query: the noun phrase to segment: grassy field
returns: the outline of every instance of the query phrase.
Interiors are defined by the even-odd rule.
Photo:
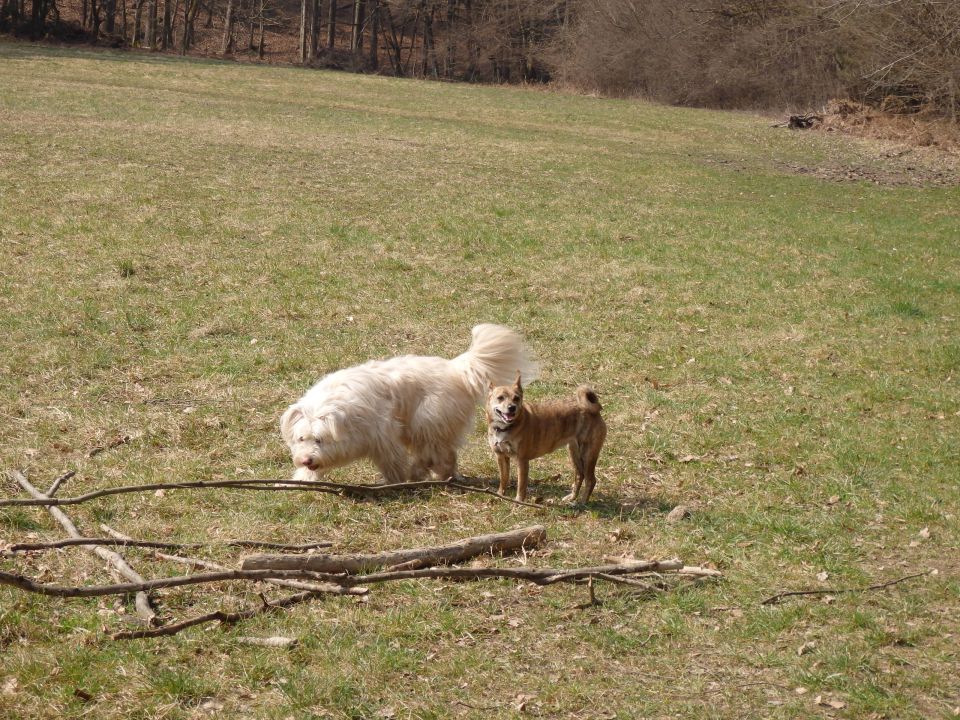
[[[367,601],[331,598],[229,627],[204,626],[167,639],[113,642],[108,633],[129,627],[132,605],[110,599],[61,601],[0,588],[0,718],[437,717],[946,718],[960,714],[960,190],[823,180],[853,167],[910,182],[915,162],[867,142],[770,128],[770,119],[517,89],[414,82],[332,73],[0,44],[0,471],[21,468],[42,488],[66,469],[78,471],[61,495],[138,482],[287,476],[291,469],[276,426],[281,411],[323,373],[372,358],[410,352],[451,356],[464,350],[475,322],[500,321],[524,333],[545,368],[530,396],[559,395],[588,380],[599,389],[610,430],[594,498],[586,509],[563,508],[569,473],[563,452],[533,464],[534,489],[551,507],[528,509],[479,495],[435,492],[364,503],[302,493],[208,491],[116,496],[67,509],[83,533],[97,535],[100,522],[139,538],[329,540],[343,552],[408,547],[537,523],[546,524],[550,543],[532,556],[483,560],[505,566],[590,566],[609,554],[681,559],[722,569],[724,580],[648,596],[598,584],[599,607],[582,608],[584,587],[414,581],[373,588]],[[75,548],[0,558],[0,569],[76,584],[111,581],[100,560]],[[158,594],[167,619],[258,605],[260,588],[236,584]],[[57,538],[64,533],[42,508],[0,508],[0,542]],[[477,413],[477,431],[460,457],[464,473],[492,479],[495,470]],[[760,602],[778,590],[862,587],[925,572],[885,590]],[[128,550],[129,561],[145,575],[180,574],[180,567]],[[253,648],[237,640],[248,635],[295,637],[295,649]],[[374,467],[361,463],[332,474],[337,481],[373,482]],[[234,566],[243,552],[213,547],[201,555]],[[693,509],[690,518],[671,525],[665,516],[678,503]],[[126,434],[131,441],[90,457],[90,451]],[[15,497],[20,489],[4,476],[0,496]]]

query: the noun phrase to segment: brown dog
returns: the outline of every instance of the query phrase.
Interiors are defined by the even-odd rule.
[[[537,403],[524,403],[520,375],[513,386],[491,386],[487,397],[488,441],[497,458],[500,476],[499,493],[505,495],[510,477],[510,457],[516,457],[518,467],[517,500],[525,500],[527,492],[529,461],[547,454],[567,444],[575,474],[572,490],[563,500],[577,502],[582,485],[584,490],[583,503],[588,501],[596,482],[595,468],[606,434],[606,426],[600,414],[602,408],[594,391],[589,386],[579,386],[576,397]]]

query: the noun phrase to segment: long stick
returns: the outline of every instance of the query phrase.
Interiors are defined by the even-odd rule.
[[[252,479],[248,480],[203,481],[156,483],[108,488],[90,492],[75,497],[55,498],[43,496],[32,499],[0,499],[0,506],[58,506],[79,504],[97,498],[120,494],[172,489],[204,489],[215,488],[260,489],[256,486],[275,486],[279,481],[265,479],[261,480]],[[281,481],[284,486],[296,486],[340,495],[344,486],[331,483],[323,483],[319,481],[292,481]],[[10,473],[15,480],[21,474],[15,471]]]
[[[341,555],[317,554],[296,556],[263,554],[249,556],[242,561],[241,569],[246,570],[279,569],[288,570],[306,570],[316,572],[342,572],[354,574],[378,567],[402,565],[413,562],[422,565],[429,565],[455,563],[485,553],[495,553],[522,548],[535,548],[546,540],[546,529],[541,524],[511,531],[467,538],[443,546],[427,547],[390,551],[373,554],[359,554]]]
[[[189,549],[197,549],[217,546],[234,547],[249,549],[271,549],[295,552],[304,552],[309,550],[330,547],[334,543],[327,541],[321,541],[303,544],[290,544],[245,540],[233,540],[187,543],[179,543],[119,538],[115,537],[101,537],[85,538],[81,537],[52,541],[28,543],[16,543],[6,548],[7,552],[39,551],[66,547],[91,545],[137,547],[174,550]]]
[[[169,636],[191,627],[209,622],[235,623],[275,609],[285,608],[318,597],[321,593],[307,591],[286,597],[280,600],[270,602],[258,607],[230,613],[220,610],[183,621],[179,623],[174,623],[158,628],[129,631],[122,631],[114,634],[110,637],[116,640],[149,638],[161,636]]]
[[[786,591],[778,593],[762,601],[761,605],[778,604],[783,598],[795,596],[820,595],[828,595],[870,591],[882,589],[908,580],[926,575],[925,571],[909,575],[885,582],[861,588],[824,589],[814,590]]]
[[[513,504],[541,509],[545,506],[502,496],[488,489],[454,481],[452,479],[410,482],[385,485],[355,485],[314,480],[239,479],[235,480],[174,482],[121,486],[97,490],[76,496],[59,498],[44,496],[31,499],[15,498],[0,498],[0,507],[45,506],[60,506],[80,504],[96,499],[115,495],[173,489],[223,489],[284,491],[305,490],[349,497],[375,497],[395,492],[410,491],[432,488],[452,487],[463,491],[486,494]],[[15,477],[17,473],[13,472],[10,477]],[[71,477],[70,472],[64,477]]]
[[[181,576],[176,576],[146,581],[85,586],[81,587],[38,583],[22,575],[0,571],[0,585],[8,585],[26,591],[49,596],[70,598],[81,597],[95,597],[111,595],[122,595],[145,591],[236,580],[263,581],[274,579],[314,579],[331,582],[324,586],[323,592],[340,595],[361,595],[367,592],[365,588],[335,583],[339,578],[333,575],[325,575],[295,571],[249,571],[227,570]]]
[[[399,580],[448,578],[455,579],[506,578],[529,581],[539,585],[546,585],[608,575],[627,575],[642,572],[663,572],[679,570],[684,565],[678,560],[652,561],[633,561],[625,564],[569,569],[545,568],[432,568],[384,572],[353,576],[295,570],[232,570],[171,577],[136,583],[124,583],[78,587],[38,583],[24,576],[0,571],[0,584],[9,585],[25,591],[56,597],[93,597],[234,580],[264,581],[274,579],[302,579],[331,583],[325,591],[334,594],[361,595],[367,592],[363,585]]]
[[[101,546],[89,546],[89,551],[97,555],[112,565],[122,576],[135,583],[144,583],[144,579],[128,564],[122,556]],[[135,607],[137,614],[146,624],[150,625],[156,623],[156,615],[151,606],[148,595],[142,591],[137,591],[135,597]],[[71,537],[78,538],[83,537],[69,517],[56,507],[47,507],[48,511],[61,525]],[[51,499],[32,485],[22,473],[14,472],[13,477],[25,490],[38,499]],[[54,483],[54,489],[58,483]]]
[[[154,550],[153,555],[158,559],[214,571],[225,571],[230,569],[217,563],[204,559],[167,554]],[[279,586],[322,593],[326,592],[326,586],[295,580],[268,580],[264,582]],[[101,529],[119,540],[129,540],[130,538],[104,524],[100,524]]]

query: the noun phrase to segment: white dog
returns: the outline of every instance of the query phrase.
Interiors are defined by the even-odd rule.
[[[372,459],[388,484],[424,479],[430,472],[440,479],[458,476],[457,449],[464,444],[474,418],[474,409],[482,401],[490,384],[510,383],[520,372],[525,382],[534,379],[539,371],[520,336],[507,328],[490,323],[473,327],[470,349],[452,360],[435,357],[407,355],[381,361],[374,361],[328,374],[285,411],[280,420],[281,435],[290,448],[296,479],[315,479],[322,473],[366,456]]]

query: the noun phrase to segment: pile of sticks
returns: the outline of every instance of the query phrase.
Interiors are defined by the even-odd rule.
[[[541,525],[467,538],[445,545],[366,554],[339,555],[314,552],[332,544],[328,542],[289,545],[235,539],[221,544],[234,547],[283,551],[287,554],[261,554],[244,557],[238,570],[182,554],[187,550],[209,546],[213,543],[176,543],[134,539],[102,524],[103,537],[85,537],[61,507],[125,492],[141,492],[167,488],[307,489],[354,497],[432,486],[452,486],[453,482],[409,483],[399,486],[352,486],[321,482],[234,481],[156,484],[106,489],[71,498],[56,498],[56,492],[73,473],[62,474],[45,493],[34,486],[21,472],[9,474],[32,498],[0,499],[0,506],[43,506],[59,523],[70,537],[55,541],[13,544],[0,549],[3,556],[68,547],[81,547],[105,560],[126,582],[78,587],[38,582],[21,574],[0,571],[0,583],[23,591],[64,598],[107,596],[132,596],[141,628],[114,632],[112,639],[127,639],[173,635],[189,627],[211,622],[234,623],[266,612],[333,595],[366,596],[371,585],[400,580],[427,579],[476,580],[488,578],[508,578],[544,586],[562,582],[585,583],[589,587],[591,605],[596,603],[592,583],[599,580],[651,591],[665,588],[665,576],[695,580],[720,577],[718,570],[686,566],[678,560],[615,560],[603,565],[575,568],[495,567],[453,567],[455,563],[484,554],[495,555],[538,548],[546,542],[546,529]],[[269,602],[261,593],[262,605],[236,612],[218,611],[176,622],[162,622],[155,609],[156,593],[160,590],[230,581],[265,583],[299,591]],[[115,548],[134,547],[148,548],[155,558],[202,570],[184,575],[149,580],[140,575]]]

